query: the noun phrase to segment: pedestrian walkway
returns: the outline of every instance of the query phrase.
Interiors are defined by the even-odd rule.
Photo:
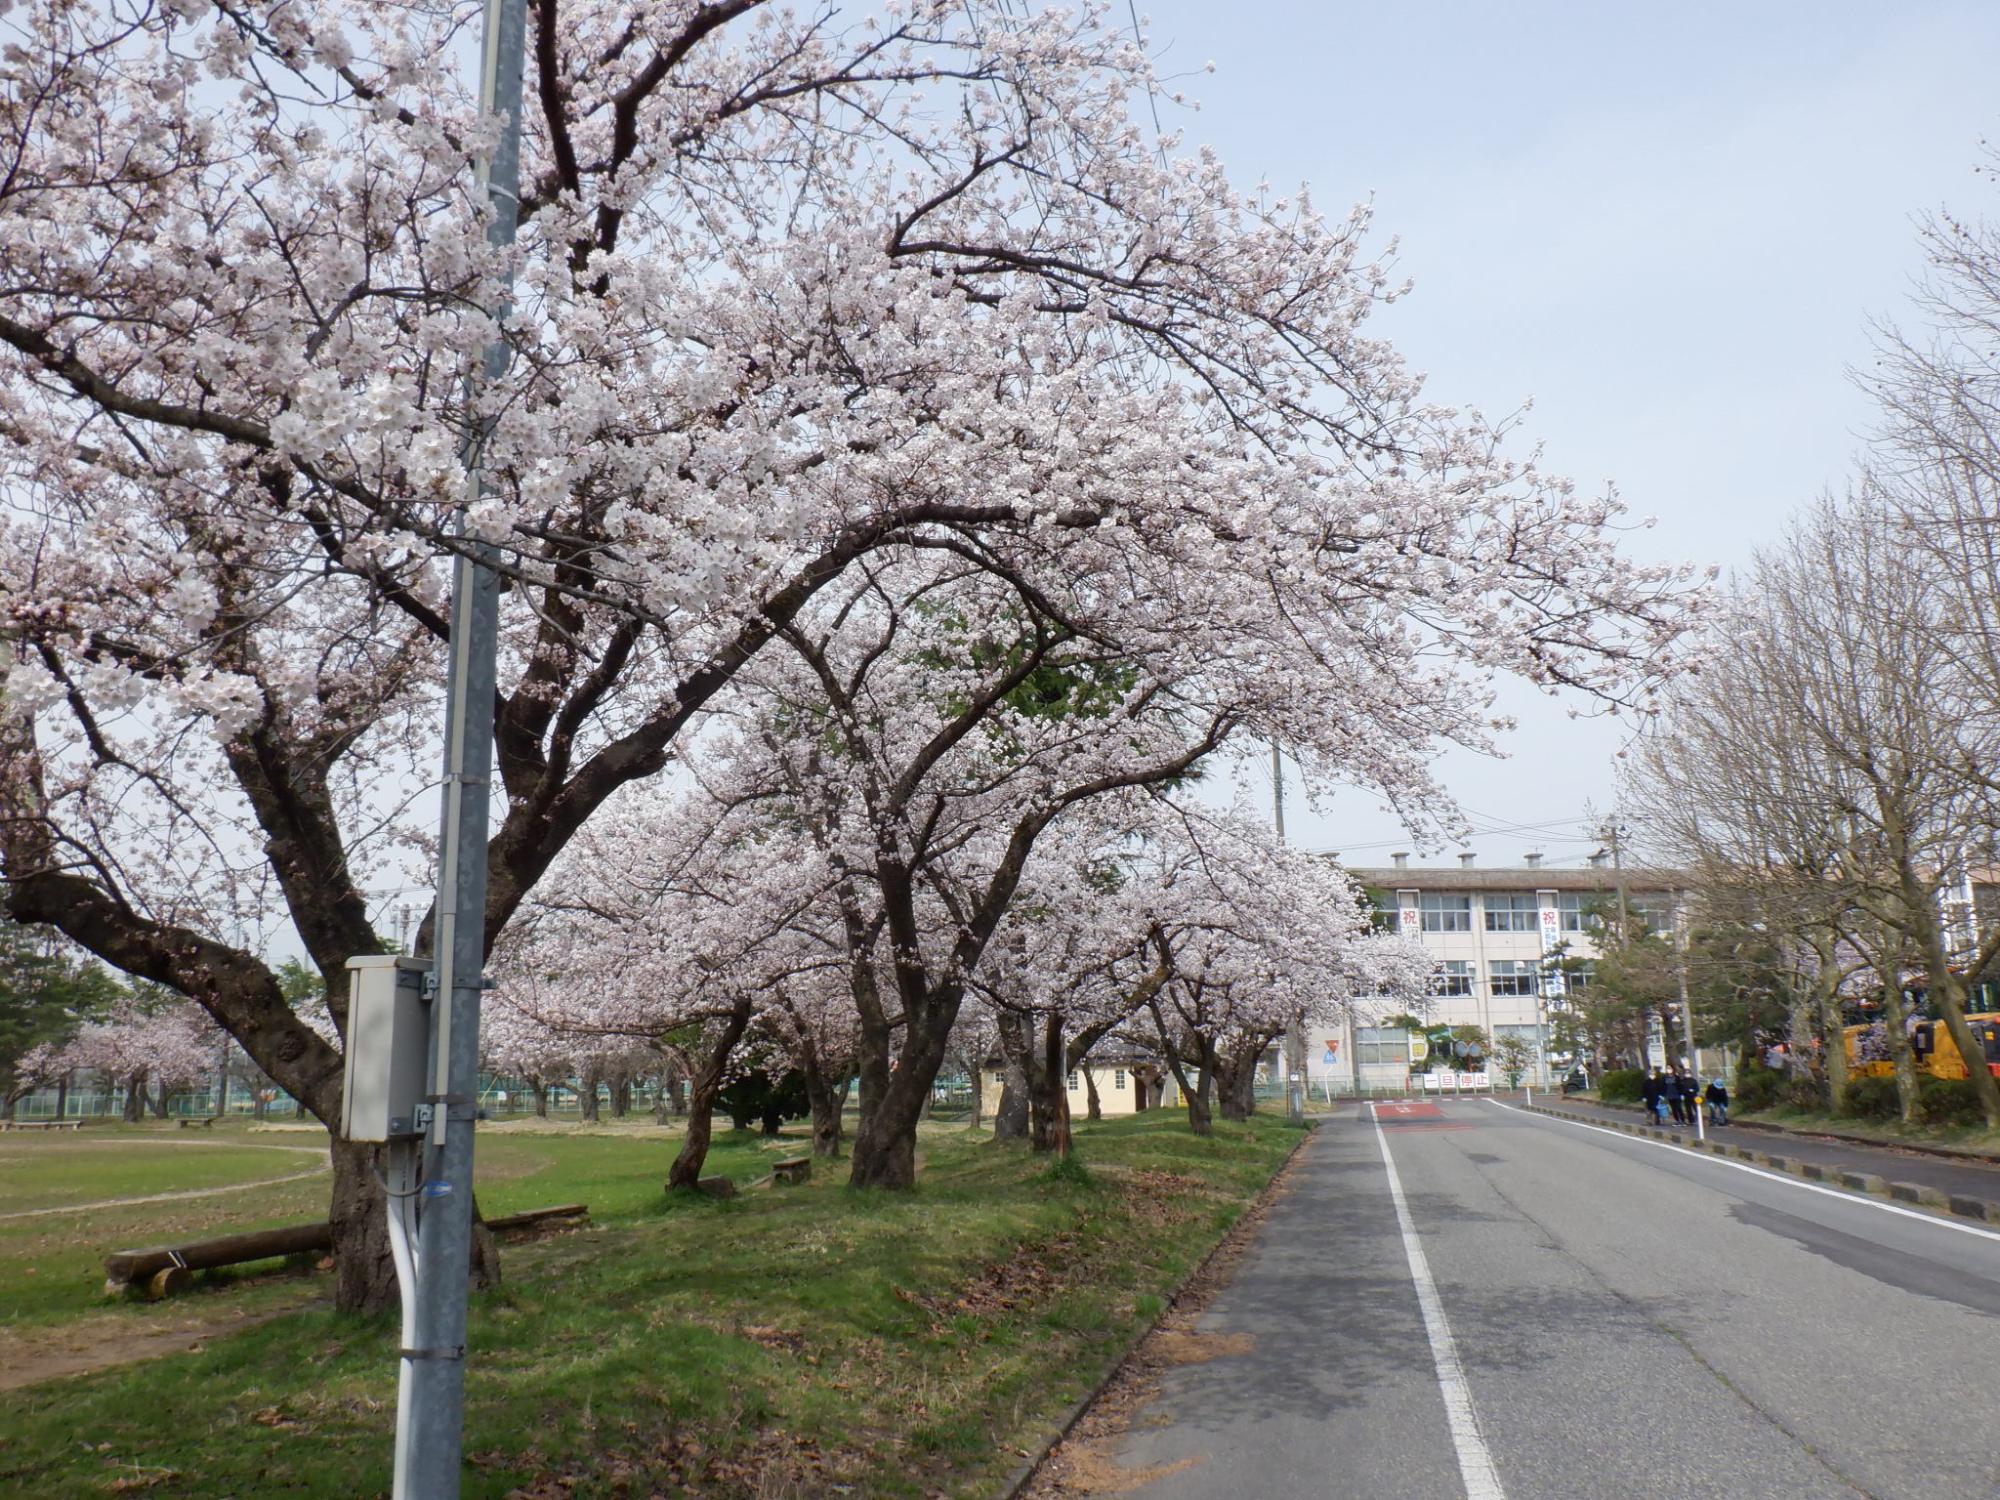
[[[1886,1145],[1858,1144],[1788,1131],[1761,1130],[1739,1126],[1708,1127],[1709,1137],[1730,1145],[1824,1167],[1830,1173],[1866,1173],[1937,1190],[1942,1193],[2000,1202],[2000,1164],[1984,1165],[1974,1161],[1960,1161]],[[1645,1121],[1644,1111],[1537,1094],[1536,1104],[1587,1120],[1630,1125]],[[1678,1130],[1691,1142],[1694,1127],[1670,1124],[1666,1128]]]

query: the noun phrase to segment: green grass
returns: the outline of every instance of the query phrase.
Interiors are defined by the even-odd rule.
[[[145,1325],[147,1310],[103,1298],[103,1259],[111,1250],[191,1240],[324,1218],[330,1177],[323,1175],[198,1199],[0,1220],[0,1330],[17,1331],[95,1313]],[[270,1144],[324,1148],[316,1133],[217,1131],[214,1139],[183,1145],[155,1127],[109,1127],[72,1136],[0,1135],[0,1213],[243,1183],[294,1173],[314,1163],[309,1152],[259,1149]],[[482,1212],[497,1215],[565,1202],[585,1201],[599,1223],[619,1223],[656,1210],[668,1164],[678,1147],[679,1135],[526,1135],[497,1131],[482,1135],[478,1147],[478,1193]],[[751,1180],[769,1169],[755,1136],[723,1133],[712,1151],[707,1172]],[[266,1280],[276,1263],[203,1275],[195,1295],[240,1297],[244,1280]]]
[[[487,1138],[480,1198],[488,1212],[578,1198],[592,1202],[593,1225],[508,1251],[506,1285],[474,1305],[467,1403],[467,1496],[822,1495],[843,1484],[866,1496],[985,1495],[1053,1418],[1096,1380],[1261,1188],[1298,1135],[1280,1120],[1261,1119],[1197,1141],[1177,1118],[1155,1116],[1078,1128],[1087,1174],[1054,1173],[1024,1152],[954,1128],[925,1134],[923,1182],[914,1194],[854,1193],[828,1170],[804,1188],[755,1188],[731,1202],[661,1195],[663,1144],[598,1137]],[[0,1493],[25,1496],[131,1493],[353,1497],[384,1494],[395,1385],[395,1329],[313,1308],[208,1343],[198,1352],[11,1392],[0,1422]],[[754,1138],[722,1137],[712,1167],[744,1180],[761,1174],[770,1155]]]
[[[1918,1144],[1978,1155],[2000,1156],[2000,1133],[1981,1126],[1904,1126],[1901,1122],[1861,1119],[1821,1112],[1778,1107],[1768,1110],[1732,1115],[1733,1120],[1772,1124],[1788,1130],[1842,1134],[1890,1144]]]

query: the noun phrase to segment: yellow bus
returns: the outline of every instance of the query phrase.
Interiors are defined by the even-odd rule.
[[[1940,1020],[1919,1020],[1911,1036],[1918,1071],[1943,1079],[1964,1079],[1970,1076],[1966,1063],[1945,1024]],[[1873,1025],[1848,1026],[1844,1030],[1844,1044],[1851,1076],[1891,1076],[1895,1068],[1887,1055],[1880,1022]],[[2000,1012],[1973,1014],[1966,1018],[1975,1041],[1982,1046],[1985,1066],[2000,1077]]]

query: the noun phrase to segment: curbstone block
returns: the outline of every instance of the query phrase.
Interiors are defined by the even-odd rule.
[[[1758,1153],[1747,1147],[1738,1146],[1733,1148],[1733,1153],[1738,1159],[1755,1163],[1759,1158]]]
[[[1954,1215],[1984,1221],[2000,1220],[2000,1205],[1986,1200],[1955,1194],[1948,1197],[1948,1208]]]
[[[1772,1170],[1787,1172],[1791,1170],[1791,1164],[1788,1158],[1780,1155],[1759,1155],[1756,1159],[1760,1164]]]
[[[1895,1199],[1928,1207],[1945,1208],[1949,1201],[1947,1195],[1936,1189],[1921,1185],[1899,1182],[1889,1182],[1888,1189],[1890,1196]]]
[[[1844,1172],[1839,1175],[1839,1181],[1842,1186],[1851,1190],[1873,1194],[1884,1194],[1887,1190],[1887,1184],[1885,1179],[1879,1175],[1870,1173]]]
[[[1802,1162],[1798,1169],[1801,1176],[1809,1180],[1824,1181],[1829,1177],[1829,1169],[1819,1164]]]

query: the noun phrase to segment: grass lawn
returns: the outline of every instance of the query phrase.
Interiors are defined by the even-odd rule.
[[[482,1140],[481,1204],[489,1213],[578,1198],[592,1203],[592,1225],[507,1251],[505,1288],[474,1303],[468,1372],[466,1496],[784,1496],[984,1496],[1162,1308],[1164,1296],[1237,1219],[1299,1137],[1267,1116],[1199,1141],[1166,1114],[1078,1128],[1085,1181],[959,1129],[934,1128],[922,1138],[923,1180],[914,1195],[851,1192],[834,1169],[801,1188],[755,1188],[729,1203],[660,1194],[669,1147],[655,1139],[491,1134]],[[394,1320],[354,1321],[315,1306],[152,1362],[11,1391],[0,1414],[0,1494],[360,1497],[385,1494],[395,1386]],[[760,1177],[771,1152],[754,1137],[721,1136],[711,1170]],[[0,1270],[0,1299],[16,1283]]]
[[[2000,1133],[1980,1126],[1904,1126],[1898,1121],[1881,1121],[1785,1108],[1775,1108],[1732,1117],[1803,1132],[1826,1132],[1859,1137],[1888,1144],[1916,1144],[1975,1154],[2000,1157]]]

